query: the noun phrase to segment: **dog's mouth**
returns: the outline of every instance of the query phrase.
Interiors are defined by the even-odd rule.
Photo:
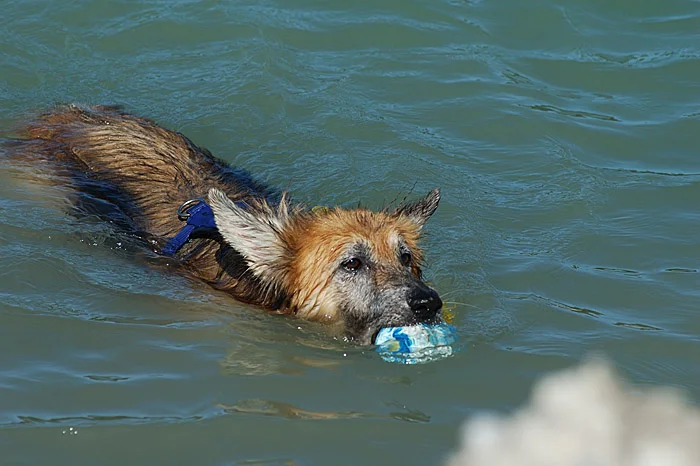
[[[376,344],[376,340],[378,336],[380,331],[386,327],[381,327],[376,329],[371,336],[370,341],[370,345],[374,345]]]
[[[354,336],[350,336],[350,339],[361,346],[371,346],[375,345],[378,336],[381,330],[385,328],[389,328],[394,327],[391,325],[372,325],[359,334],[355,334]]]

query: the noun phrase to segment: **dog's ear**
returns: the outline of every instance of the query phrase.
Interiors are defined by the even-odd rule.
[[[281,285],[291,257],[291,251],[281,235],[289,221],[289,213],[287,201],[283,198],[279,205],[271,206],[264,201],[251,205],[236,203],[220,190],[213,188],[208,193],[209,203],[213,211],[217,228],[225,241],[245,258],[251,271],[259,278],[269,285],[276,286]]]
[[[405,216],[413,220],[420,229],[436,210],[438,206],[440,198],[440,192],[439,188],[435,188],[423,198],[409,203],[401,205],[394,211],[393,215],[400,216]]]

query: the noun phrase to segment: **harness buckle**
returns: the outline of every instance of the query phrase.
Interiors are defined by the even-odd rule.
[[[164,255],[172,256],[186,244],[194,234],[203,234],[207,235],[216,230],[216,224],[213,211],[209,205],[202,198],[195,198],[185,202],[177,209],[177,214],[180,221],[186,221],[186,225],[173,237],[169,240],[161,250]]]
[[[184,202],[177,210],[178,219],[181,221],[185,221],[189,219],[190,215],[189,209],[200,203],[205,203],[205,200],[202,198],[194,198]]]

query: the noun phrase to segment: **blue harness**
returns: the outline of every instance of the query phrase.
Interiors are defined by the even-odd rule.
[[[172,238],[166,244],[160,251],[164,254],[170,256],[174,255],[190,238],[194,233],[212,233],[217,229],[212,208],[202,199],[191,199],[182,204],[177,210],[178,218],[182,221],[186,221],[186,225]]]

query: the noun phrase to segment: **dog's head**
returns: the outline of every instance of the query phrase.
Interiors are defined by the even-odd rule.
[[[209,192],[209,201],[214,212],[217,226],[223,238],[245,258],[251,271],[270,292],[286,296],[290,312],[305,319],[341,325],[345,336],[361,344],[372,344],[377,333],[382,328],[440,321],[441,300],[436,292],[421,280],[422,253],[418,243],[423,225],[437,208],[440,196],[437,189],[417,201],[402,205],[392,211],[373,212],[365,209],[315,209],[311,212],[291,211],[285,199],[274,207],[264,203],[244,208],[236,204],[220,191],[214,189]]]

